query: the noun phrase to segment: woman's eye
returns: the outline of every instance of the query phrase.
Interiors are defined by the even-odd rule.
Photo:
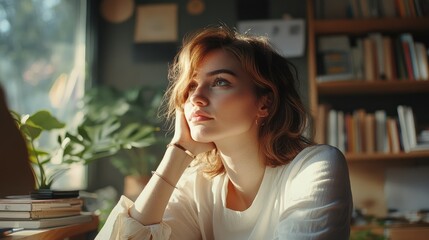
[[[190,83],[188,86],[188,91],[192,91],[196,89],[197,88],[197,84],[195,83]]]
[[[230,82],[224,79],[220,78],[216,78],[213,84],[215,86],[221,87],[230,86]]]

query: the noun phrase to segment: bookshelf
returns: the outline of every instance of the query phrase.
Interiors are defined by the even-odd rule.
[[[331,81],[318,81],[320,56],[318,50],[318,39],[325,36],[345,35],[351,38],[358,38],[374,33],[379,33],[390,36],[406,33],[416,34],[420,40],[429,48],[429,15],[421,16],[381,17],[359,18],[319,19],[314,16],[318,16],[315,1],[307,0],[308,40],[307,44],[308,58],[308,68],[309,106],[317,133],[321,130],[317,129],[319,120],[318,109],[319,104],[328,104],[339,110],[346,112],[361,108],[373,112],[378,109],[385,110],[389,116],[395,117],[396,107],[400,104],[412,106],[418,116],[424,123],[429,123],[429,114],[425,111],[429,94],[429,80],[391,79],[384,79],[376,78],[369,82],[365,75],[361,78],[338,79]],[[364,151],[358,152],[350,152],[346,150],[345,154],[349,167],[355,206],[361,208],[365,208],[370,214],[382,216],[386,215],[386,200],[384,196],[384,172],[387,167],[401,167],[405,168],[411,165],[422,164],[429,164],[429,150],[407,152],[401,151],[396,153],[375,151],[369,153]]]

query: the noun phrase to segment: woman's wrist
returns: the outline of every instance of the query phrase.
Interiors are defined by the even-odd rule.
[[[179,143],[175,142],[177,143],[171,143],[167,144],[167,148],[173,147],[181,150],[182,151],[186,154],[193,159],[197,158],[196,157],[196,155],[192,152]]]

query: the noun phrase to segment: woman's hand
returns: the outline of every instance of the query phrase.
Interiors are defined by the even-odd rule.
[[[184,114],[182,110],[176,109],[175,128],[174,136],[173,137],[171,142],[180,144],[182,146],[193,153],[193,154],[197,155],[200,153],[209,151],[215,148],[215,147],[214,143],[206,143],[198,142],[192,139],[189,126],[187,122]]]

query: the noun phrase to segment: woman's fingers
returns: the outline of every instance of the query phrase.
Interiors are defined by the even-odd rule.
[[[182,142],[183,141],[187,142],[192,140],[190,133],[189,125],[187,123],[183,112],[177,109],[176,112],[175,127],[175,131],[174,135],[173,140],[177,142],[178,141]]]
[[[173,137],[172,142],[178,143],[195,154],[200,154],[198,153],[206,152],[216,147],[213,143],[206,143],[198,142],[192,139],[189,126],[187,122],[184,114],[182,110],[177,109],[176,111],[175,128],[175,132]]]

